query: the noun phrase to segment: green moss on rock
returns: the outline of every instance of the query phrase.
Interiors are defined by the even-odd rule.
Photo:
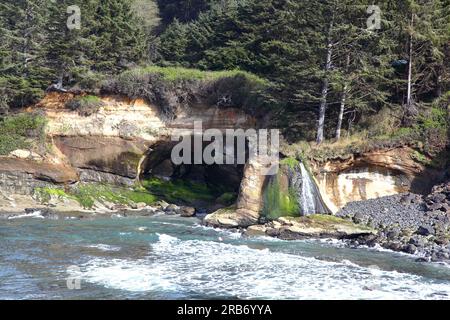
[[[176,203],[181,202],[188,203],[192,203],[196,201],[201,201],[214,202],[218,195],[215,191],[204,184],[181,180],[172,180],[168,181],[157,178],[150,178],[152,179],[143,180],[142,185],[153,194],[157,194],[170,203]]]
[[[300,211],[298,198],[296,193],[294,189],[288,185],[288,181],[283,181],[283,172],[284,171],[280,170],[277,175],[271,178],[266,187],[264,191],[264,198],[263,216],[269,219],[276,219],[280,217],[287,216],[298,216]]]
[[[44,204],[49,203],[52,199],[56,198],[60,200],[67,199],[76,200],[83,208],[88,209],[93,208],[96,202],[104,203],[107,202],[117,204],[130,205],[134,203],[143,203],[150,205],[156,202],[158,198],[144,189],[119,187],[111,185],[91,183],[89,184],[81,184],[66,191],[60,188],[36,188],[34,191],[34,195],[37,200]]]
[[[301,163],[295,158],[293,157],[288,157],[284,159],[283,158],[280,162],[280,165],[286,165],[290,168],[293,169],[298,165]]]

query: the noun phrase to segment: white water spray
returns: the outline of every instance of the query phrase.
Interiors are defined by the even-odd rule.
[[[303,163],[300,163],[301,173],[302,179],[301,198],[302,214],[305,215],[313,214],[317,213],[316,207],[314,182],[312,180],[309,173],[306,169]]]

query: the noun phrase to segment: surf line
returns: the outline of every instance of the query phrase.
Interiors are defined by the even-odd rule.
[[[193,307],[187,305],[187,304],[183,304],[185,305],[183,306],[178,307],[177,315],[196,315],[203,316],[206,318],[208,318],[210,314],[212,307]]]

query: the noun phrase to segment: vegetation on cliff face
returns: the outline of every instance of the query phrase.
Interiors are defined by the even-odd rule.
[[[145,203],[146,205],[150,205],[156,202],[158,198],[145,190],[145,189],[121,187],[103,184],[81,184],[79,185],[65,190],[61,188],[51,188],[47,187],[43,188],[36,188],[34,191],[34,197],[39,201],[44,204],[48,203],[55,198],[59,200],[70,199],[77,201],[84,209],[92,209],[96,203],[103,203],[130,205],[140,203]]]
[[[202,102],[208,105],[215,105],[223,107],[236,107],[241,108],[249,112],[260,111],[268,104],[263,97],[269,86],[268,81],[246,72],[237,70],[212,72],[178,67],[167,67],[147,66],[126,71],[104,82],[101,87],[103,93],[121,94],[131,98],[143,98],[150,102],[154,103],[160,107],[163,115],[168,119],[172,119],[179,108],[186,108],[193,102]]]
[[[175,203],[194,204],[198,202],[214,203],[217,198],[223,196],[223,190],[219,190],[208,186],[204,184],[191,181],[177,180],[172,180],[168,181],[157,178],[151,178],[141,182],[144,188],[148,190],[150,193],[154,194],[171,203]],[[229,196],[224,196],[224,201],[229,200]]]
[[[299,216],[300,212],[299,201],[296,192],[282,176],[283,174],[281,169],[276,175],[270,178],[264,191],[263,198],[264,203],[263,210],[263,216],[269,219],[274,220],[280,217],[287,216]]]
[[[26,113],[21,113],[23,114],[11,115],[6,117],[0,118],[0,155],[7,155],[11,152],[18,149],[45,150],[45,131],[46,121],[45,117],[39,115]]]
[[[65,106],[70,109],[78,111],[79,114],[83,116],[89,116],[97,112],[103,105],[103,103],[99,97],[91,95],[87,95],[85,96],[77,97],[67,102],[66,102]]]
[[[112,204],[118,204],[130,206],[134,204],[143,203],[147,205],[151,205],[161,199],[170,203],[187,204],[218,204],[228,206],[234,203],[236,199],[236,194],[231,192],[225,192],[216,188],[211,188],[203,184],[189,181],[176,180],[172,181],[166,181],[156,178],[142,180],[142,186],[124,187],[107,184],[95,183],[82,183],[64,188],[60,187],[43,187],[34,189],[34,198],[44,204],[48,204],[54,200],[62,200],[66,199],[78,202],[80,206],[86,209],[90,209],[97,205],[101,204],[107,207]]]

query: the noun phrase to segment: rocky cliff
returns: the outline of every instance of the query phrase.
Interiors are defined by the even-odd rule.
[[[254,225],[261,217],[264,206],[264,192],[268,185],[267,176],[260,174],[264,161],[249,163],[244,167],[217,166],[213,167],[177,166],[170,164],[170,151],[175,142],[171,141],[171,134],[180,129],[183,135],[190,135],[195,121],[202,121],[203,129],[215,128],[223,132],[227,129],[254,128],[261,124],[262,119],[251,115],[236,107],[221,107],[204,103],[199,100],[187,107],[176,109],[174,116],[168,119],[161,112],[161,107],[140,99],[132,99],[121,96],[107,95],[99,97],[100,108],[89,114],[67,108],[67,103],[77,98],[74,94],[51,92],[41,102],[25,111],[42,114],[46,119],[47,148],[38,152],[34,150],[15,150],[7,156],[0,157],[0,188],[4,195],[18,194],[22,195],[31,194],[34,189],[53,185],[68,186],[80,182],[96,182],[128,186],[139,184],[141,178],[149,174],[156,175],[164,180],[179,178],[217,187],[217,182],[226,181],[227,188],[225,196],[234,192],[239,193],[233,209],[228,208],[208,217],[205,221],[212,225],[232,227]],[[428,168],[414,157],[416,151],[405,145],[395,148],[382,148],[368,152],[355,154],[345,159],[333,159],[322,162],[311,161],[311,168],[323,201],[332,212],[336,212],[349,202],[376,198],[408,191],[424,193],[431,188],[431,184],[440,179],[441,171]],[[201,199],[209,201],[216,198],[216,194]],[[9,206],[10,201],[2,204],[5,209]]]
[[[202,121],[203,129],[214,128],[219,130],[255,127],[255,118],[236,108],[229,107],[225,108],[195,104],[190,108],[180,109],[173,119],[167,120],[160,112],[160,108],[141,99],[132,99],[116,96],[102,96],[100,103],[101,107],[93,113],[88,115],[67,108],[67,103],[77,97],[73,94],[51,92],[40,103],[27,109],[25,112],[42,114],[46,119],[47,148],[39,152],[27,150],[15,150],[8,155],[0,157],[0,188],[4,194],[31,194],[35,188],[56,185],[66,186],[79,182],[96,182],[120,185],[133,185],[138,179],[140,173],[146,169],[147,159],[161,144],[174,145],[170,140],[172,132],[181,130],[182,135],[190,135],[195,121]],[[156,167],[165,159],[160,159],[159,163],[152,163]]]
[[[354,154],[345,159],[334,159],[323,162],[313,162],[315,175],[322,194],[327,201],[328,206],[335,212],[350,202],[378,198],[410,191],[419,194],[425,194],[431,190],[432,186],[443,178],[443,170],[431,168],[416,160],[417,151],[407,146],[400,146],[391,148],[377,149],[369,152]]]

